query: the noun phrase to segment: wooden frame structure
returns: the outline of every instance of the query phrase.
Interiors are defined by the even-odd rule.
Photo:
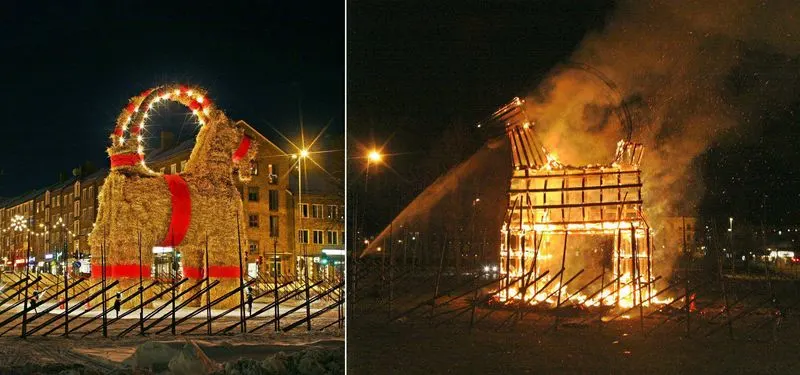
[[[642,213],[642,184],[639,166],[643,150],[642,145],[626,141],[619,141],[614,161],[607,165],[570,166],[560,163],[541,145],[523,108],[524,101],[517,98],[493,114],[492,119],[501,124],[510,140],[514,169],[508,192],[508,206],[503,226],[500,250],[501,268],[506,280],[504,299],[533,303],[538,302],[562,303],[562,293],[567,290],[563,280],[568,267],[581,267],[579,273],[598,267],[600,286],[596,298],[591,304],[617,304],[623,306],[635,306],[636,299],[649,300],[652,282],[651,231]],[[586,301],[584,295],[574,295],[574,300],[582,303]],[[553,276],[549,279],[538,277],[546,270]],[[594,276],[589,271],[585,276],[590,278]],[[600,253],[598,257],[585,252]],[[550,288],[553,292],[541,290]]]

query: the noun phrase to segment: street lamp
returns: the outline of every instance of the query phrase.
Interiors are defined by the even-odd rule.
[[[304,215],[302,203],[302,176],[304,171],[303,168],[303,161],[308,158],[309,154],[308,149],[302,148],[296,158],[298,159],[298,208],[300,212],[300,230],[303,230],[303,221]],[[309,263],[307,247],[308,238],[304,238],[304,236],[300,236],[301,244],[303,247],[303,261],[304,281],[306,310],[306,318],[310,317],[310,301],[308,273]],[[307,321],[307,330],[311,331],[311,322],[309,318]]]
[[[383,155],[377,150],[374,149],[369,152],[367,157],[369,162],[372,163],[377,163],[381,161],[383,157]]]

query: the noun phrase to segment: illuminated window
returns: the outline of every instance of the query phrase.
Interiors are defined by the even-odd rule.
[[[176,163],[175,165],[174,163],[170,165],[170,173],[172,174],[176,174],[177,170],[177,168]]]
[[[259,188],[257,187],[248,187],[248,201],[255,202],[259,201]]]
[[[269,218],[269,229],[270,237],[278,237],[279,233],[279,220],[278,216],[272,215]]]
[[[258,215],[249,215],[248,220],[248,224],[250,228],[258,228],[259,226],[259,222]]]
[[[278,169],[276,164],[268,164],[268,171],[269,183],[272,184],[277,184],[278,182]]]
[[[306,218],[310,217],[309,216],[309,205],[304,203],[305,204],[301,204],[301,217]]]
[[[248,243],[248,253],[251,254],[258,254],[258,241],[253,240],[249,240]]]
[[[298,241],[303,244],[307,244],[309,239],[309,231],[306,229],[302,229],[298,231]]]
[[[269,190],[269,210],[272,211],[278,211],[279,203],[279,197],[278,190]]]
[[[322,218],[323,216],[323,205],[319,204],[313,204],[312,207],[312,217],[315,218]]]
[[[316,244],[322,244],[323,242],[323,231],[321,230],[313,230],[313,243]]]

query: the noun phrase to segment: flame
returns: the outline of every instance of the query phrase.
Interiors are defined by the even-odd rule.
[[[592,292],[593,298],[583,292],[571,294],[569,285],[561,286],[560,282],[556,282],[544,288],[547,280],[541,280],[537,283],[529,285],[523,298],[520,288],[521,282],[516,283],[503,290],[495,291],[495,300],[501,303],[519,302],[523,301],[530,305],[549,305],[554,308],[559,302],[557,297],[560,288],[561,298],[561,305],[572,305],[585,307],[616,306],[623,309],[627,309],[637,306],[641,297],[642,307],[647,307],[671,303],[674,299],[655,296],[660,292],[653,285],[648,289],[646,285],[646,280],[639,280],[638,285],[628,272],[619,279],[620,287],[617,292],[616,283],[605,284],[602,291],[596,290]],[[522,276],[519,272],[512,272],[511,278],[518,278]]]

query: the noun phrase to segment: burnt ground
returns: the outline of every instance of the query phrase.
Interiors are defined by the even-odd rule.
[[[782,316],[776,330],[775,308],[764,298],[765,284],[752,282],[746,286],[728,287],[734,338],[729,337],[721,295],[717,289],[699,290],[690,321],[691,336],[687,337],[686,313],[681,302],[660,311],[645,308],[643,321],[639,319],[638,309],[612,321],[607,321],[618,313],[614,311],[601,312],[562,310],[557,331],[555,327],[556,315],[551,311],[531,311],[520,320],[512,317],[516,310],[482,305],[476,309],[476,325],[470,330],[469,298],[465,297],[436,308],[431,319],[430,306],[424,306],[408,316],[388,323],[388,304],[368,292],[351,304],[348,328],[348,369],[350,374],[417,374],[450,373],[454,374],[563,373],[646,373],[651,374],[714,373],[782,374],[800,372],[800,320],[793,297],[798,292],[793,281],[782,297]],[[412,296],[406,288],[404,293],[395,294],[392,306],[394,317],[427,297]],[[441,296],[436,303],[441,304],[451,298]],[[398,282],[398,291],[403,292],[402,284]],[[460,311],[466,312],[453,318]],[[601,315],[606,322],[600,323]]]
[[[533,323],[527,321],[511,329],[497,331],[485,328],[478,328],[469,333],[464,325],[445,325],[437,328],[421,322],[410,322],[387,325],[377,321],[363,320],[354,323],[348,334],[348,368],[351,374],[391,373],[414,374],[449,373],[456,374],[479,373],[662,373],[740,373],[787,374],[800,372],[800,342],[797,327],[782,330],[778,343],[765,339],[730,339],[723,333],[710,337],[685,338],[685,325],[678,323],[669,323],[646,338],[641,334],[638,320],[609,323],[600,330],[597,325],[580,327],[563,327],[556,332],[549,331],[551,322]],[[653,327],[655,320],[648,320],[646,328]]]

